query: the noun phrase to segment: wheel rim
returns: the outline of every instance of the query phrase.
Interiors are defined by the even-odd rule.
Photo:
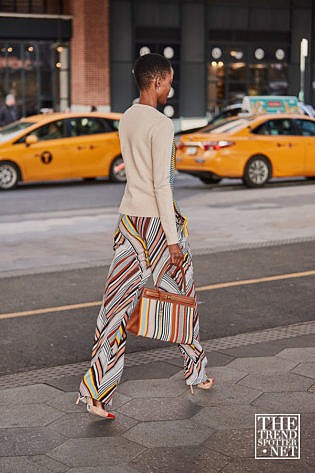
[[[4,189],[8,189],[14,186],[17,180],[17,173],[14,167],[6,164],[4,164],[0,166],[0,188]]]
[[[117,158],[114,163],[113,166],[113,174],[116,180],[119,181],[126,181],[126,174],[125,169],[124,162],[122,158]]]
[[[248,174],[251,181],[253,183],[258,185],[263,184],[268,180],[269,174],[269,169],[267,163],[263,160],[255,159],[257,160],[252,161],[250,165],[249,164]]]

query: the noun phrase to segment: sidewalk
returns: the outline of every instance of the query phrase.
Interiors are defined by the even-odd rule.
[[[215,377],[217,385],[210,391],[197,390],[193,397],[183,381],[180,356],[176,347],[170,346],[145,352],[127,354],[124,377],[114,401],[113,410],[118,417],[112,422],[88,415],[83,404],[74,405],[79,381],[88,362],[0,377],[0,473],[255,473],[309,473],[315,469],[315,321],[206,341],[203,343],[208,357],[208,374]],[[273,414],[301,414],[301,456],[300,460],[286,459],[255,459],[255,414]]]

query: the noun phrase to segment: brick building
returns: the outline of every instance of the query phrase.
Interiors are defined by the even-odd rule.
[[[175,73],[174,87],[165,113],[172,117],[201,117],[218,109],[228,103],[240,101],[244,94],[298,94],[300,87],[299,59],[301,38],[308,38],[309,52],[306,63],[305,101],[315,104],[315,49],[312,42],[315,37],[315,0],[213,0],[0,0],[0,102],[8,92],[15,93],[22,114],[27,115],[43,108],[85,110],[94,104],[101,110],[123,111],[137,95],[131,72],[132,64],[138,55],[150,51],[163,53],[171,60]]]

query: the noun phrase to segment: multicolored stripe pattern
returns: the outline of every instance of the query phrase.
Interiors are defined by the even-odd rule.
[[[140,320],[139,329],[137,335],[174,343],[180,343],[187,344],[192,342],[193,336],[193,321],[194,309],[195,308],[160,300],[154,300],[143,295],[140,302],[139,312],[140,314]]]
[[[113,395],[120,381],[123,370],[127,335],[126,328],[127,321],[133,312],[141,293],[151,274],[155,285],[161,271],[169,257],[169,250],[163,229],[159,217],[136,217],[122,215],[115,235],[114,246],[115,251],[106,282],[103,300],[97,319],[92,351],[91,366],[83,377],[79,387],[80,401],[86,402],[85,395],[101,401],[107,405],[111,405]],[[193,314],[193,340],[191,344],[179,343],[179,349],[184,359],[184,376],[187,384],[196,384],[205,380],[207,360],[199,340],[199,319],[196,302]],[[181,218],[177,215],[177,225],[179,241],[184,255],[183,267],[185,275],[187,290],[186,295],[191,297],[196,298],[193,276],[193,269],[189,244],[185,236]],[[164,274],[160,283],[160,289],[179,294],[182,286],[182,274],[179,268],[173,266],[170,271]],[[150,266],[147,265],[143,242],[146,244]],[[127,219],[133,227],[132,231],[122,222]]]

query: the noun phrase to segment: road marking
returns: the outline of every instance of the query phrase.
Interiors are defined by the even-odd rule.
[[[195,292],[200,292],[225,288],[269,282],[306,277],[315,275],[315,270],[310,270],[308,271],[271,276],[253,279],[226,282],[197,287]],[[35,315],[66,311],[98,306],[103,302],[101,301],[96,301],[92,302],[89,302],[60,306],[17,312],[0,314],[0,320],[5,319]]]
[[[281,280],[291,279],[304,277],[311,276],[315,275],[315,270],[311,270],[309,271],[299,272],[295,273],[291,273],[274,276],[265,277],[261,278],[244,280],[227,282],[223,283],[214,284],[206,286],[202,286],[196,289],[198,292],[217,289],[246,285],[255,284],[274,281]]]

